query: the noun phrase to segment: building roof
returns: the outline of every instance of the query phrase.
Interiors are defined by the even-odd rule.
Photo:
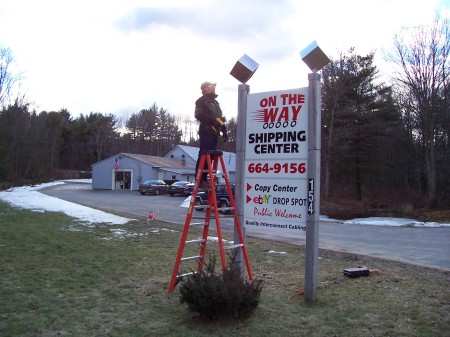
[[[147,155],[138,154],[124,153],[119,154],[130,158],[135,159],[150,165],[157,168],[184,169],[194,169],[194,167],[184,164],[179,160],[171,158]]]
[[[184,153],[196,162],[198,157],[199,148],[183,145],[177,145],[164,157],[148,155],[127,153],[120,153],[91,165],[95,166],[106,160],[116,157],[120,160],[123,157],[127,157],[150,165],[156,168],[181,173],[189,173],[195,170],[195,166],[189,165],[189,162],[182,162],[182,160],[168,157],[177,148],[181,149]],[[223,158],[229,172],[235,172],[236,162],[236,154],[231,152],[223,152]]]
[[[178,145],[172,149],[166,156],[166,157],[170,157],[170,154],[177,148],[181,149],[188,156],[194,160],[197,161],[198,157],[199,149],[198,147],[193,147],[185,145]],[[223,158],[226,164],[230,165],[230,171],[235,171],[236,161],[236,154],[231,152],[222,151],[223,153]]]

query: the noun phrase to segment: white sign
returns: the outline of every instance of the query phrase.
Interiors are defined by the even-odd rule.
[[[261,232],[268,233],[281,231],[290,235],[301,234],[306,230],[306,221],[308,198],[307,168],[308,146],[307,138],[308,126],[308,111],[307,98],[308,88],[296,89],[252,94],[248,95],[246,121],[245,182],[246,187],[244,213],[244,222],[247,232]]]

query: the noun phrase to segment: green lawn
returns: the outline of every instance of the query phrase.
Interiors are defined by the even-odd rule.
[[[105,225],[85,226],[62,214],[31,212],[0,203],[0,336],[189,336],[423,336],[450,336],[450,272],[349,254],[320,250],[318,302],[308,306],[297,292],[303,290],[304,266],[304,248],[250,238],[246,242],[254,275],[265,280],[259,307],[251,317],[241,322],[230,320],[205,323],[199,320],[179,303],[178,289],[171,295],[167,291],[181,233],[180,226],[155,222],[149,226],[144,219],[124,225],[114,226]],[[381,270],[381,275],[351,279],[343,277],[342,268],[364,265]],[[216,248],[211,242],[209,252]],[[287,254],[269,253],[270,250]]]

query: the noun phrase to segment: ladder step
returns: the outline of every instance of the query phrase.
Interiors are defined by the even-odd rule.
[[[195,204],[194,209],[199,210],[204,210],[208,208],[210,208],[210,206],[208,205],[196,205]]]
[[[178,275],[177,275],[175,279],[175,283],[173,287],[176,287],[177,284],[182,281],[185,277],[197,274],[199,272],[195,272],[196,271],[192,272],[186,273]]]
[[[204,150],[199,154],[203,155],[207,155],[208,154],[217,156],[221,156],[223,155],[223,151],[219,150]]]
[[[188,225],[191,226],[196,226],[205,225],[205,222],[196,222],[192,223],[192,222]],[[195,218],[198,219],[203,219],[205,218],[197,217]],[[193,216],[192,218],[194,218]]]
[[[234,210],[234,207],[219,207],[218,210],[222,212],[225,211]]]
[[[197,243],[203,243],[207,241],[203,239],[195,239],[193,240],[189,240],[185,242],[186,244]]]
[[[219,218],[233,218],[234,216],[230,214],[221,214],[219,211]],[[205,219],[205,216],[201,217],[202,216],[193,216],[190,218],[195,219]],[[212,212],[210,215],[210,219],[215,219],[216,217],[215,218],[215,213]]]
[[[201,217],[202,216],[193,216],[190,218],[195,219],[201,219],[205,220],[205,216]],[[210,219],[214,219],[215,218],[215,214],[213,213],[210,214]]]
[[[239,247],[243,247],[245,245],[241,244],[235,244],[237,245],[224,246],[224,249],[234,249]]]
[[[212,212],[213,211],[216,209],[212,206],[214,205],[197,205],[193,207],[195,208],[193,209],[197,210],[202,211],[206,209],[211,208]],[[217,207],[218,211],[221,212],[227,211],[234,210],[234,207]]]
[[[199,273],[197,272],[193,271],[195,272],[190,272],[178,275],[177,274],[177,279],[181,279],[185,277],[193,275]]]
[[[204,257],[200,256],[193,256],[189,257],[181,258],[181,261],[196,260],[202,259]]]

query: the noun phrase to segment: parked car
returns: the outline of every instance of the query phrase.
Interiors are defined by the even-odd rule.
[[[195,180],[194,182],[188,183],[185,188],[185,191],[184,195],[187,196],[191,195],[195,187]],[[209,177],[207,181],[208,183],[209,185]]]
[[[171,195],[169,196],[180,195],[184,195],[185,189],[187,185],[190,182],[186,181],[178,181],[176,182],[175,182],[171,185],[170,185],[168,193]]]
[[[160,194],[166,194],[168,191],[169,187],[164,181],[160,180],[149,180],[139,185],[138,190],[142,195],[149,194],[159,195]]]
[[[220,183],[215,186],[217,204],[220,211],[220,208],[227,208],[231,207],[231,205],[227,189],[226,184]],[[197,192],[196,202],[196,206],[204,205],[208,205],[209,190],[204,191]],[[235,184],[230,184],[231,189],[233,194],[233,199],[235,194]],[[228,209],[220,212],[225,214],[233,213]],[[204,208],[196,208],[196,210],[200,211],[204,210]]]
[[[191,182],[187,184],[184,189],[184,195],[187,196],[191,195],[195,186],[195,182]]]

